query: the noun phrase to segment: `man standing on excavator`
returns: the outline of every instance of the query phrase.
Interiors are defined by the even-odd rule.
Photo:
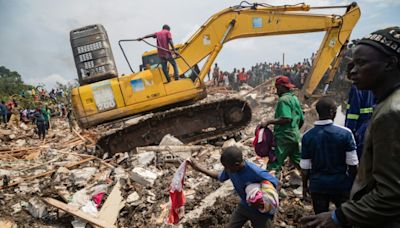
[[[178,74],[179,76],[177,65],[175,60],[172,55],[172,52],[176,54],[173,43],[172,38],[172,36],[170,32],[170,28],[167,24],[163,25],[163,26],[161,31],[138,38],[138,40],[143,40],[143,39],[152,37],[157,39],[157,43],[158,55],[160,57],[161,61],[162,70],[166,77],[168,82],[170,82],[170,78],[169,73],[167,68],[167,64],[168,62],[173,66],[174,72],[174,78],[175,80],[179,80]],[[171,46],[171,50],[169,49],[169,45]]]

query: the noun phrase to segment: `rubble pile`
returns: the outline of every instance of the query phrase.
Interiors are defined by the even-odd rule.
[[[236,146],[241,148],[245,157],[262,166],[267,165],[261,160],[256,160],[252,144],[255,127],[263,117],[272,118],[277,100],[273,93],[271,84],[266,84],[254,89],[245,85],[238,95],[247,100],[252,107],[253,113],[252,123],[243,130],[237,138],[224,138],[211,142],[203,142],[198,145],[185,145],[171,135],[166,135],[160,145],[137,148],[135,153],[128,151],[124,153],[118,153],[108,159],[95,156],[95,141],[104,130],[104,126],[80,132],[70,130],[66,120],[55,118],[45,142],[40,141],[35,134],[32,126],[21,126],[16,129],[0,129],[0,227],[12,227],[12,225],[39,227],[43,225],[50,227],[84,227],[88,224],[99,227],[160,227],[167,226],[165,222],[170,209],[169,194],[170,184],[176,170],[185,159],[194,158],[209,169],[222,170],[223,168],[219,161],[221,149],[228,146]],[[182,227],[223,227],[228,221],[230,215],[239,201],[230,182],[220,183],[189,168],[186,170],[184,191],[186,198],[185,215],[180,223]],[[277,226],[286,227],[295,226],[301,216],[312,213],[310,203],[301,201],[301,180],[297,172],[286,167],[283,174],[281,193],[281,206],[274,222]],[[229,90],[216,90],[209,99],[222,93],[233,93]]]

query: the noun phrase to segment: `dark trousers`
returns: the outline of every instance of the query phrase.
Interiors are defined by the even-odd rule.
[[[2,119],[1,121],[5,124],[7,123],[7,114],[3,114],[1,115]],[[0,123],[1,123],[1,122],[0,121]]]
[[[335,204],[336,208],[338,208],[342,203],[346,202],[349,198],[349,194],[347,193],[331,194],[321,193],[317,193],[313,192],[315,193],[311,193],[312,203],[313,203],[313,207],[315,214],[318,214],[324,212],[328,212],[329,210],[329,203],[331,202]]]
[[[37,125],[38,131],[39,139],[44,139],[45,137],[46,127],[44,122],[37,122],[36,125]]]
[[[174,76],[175,80],[178,80],[178,70],[176,62],[174,58],[172,57],[165,58],[163,57],[159,57],[161,58],[161,62],[162,70],[167,79],[168,82],[170,82],[170,78],[169,73],[167,67],[167,65],[168,61],[173,67],[174,71]]]
[[[233,213],[230,219],[229,226],[228,224],[227,228],[241,228],[249,219],[253,228],[272,228],[273,226],[272,222],[270,218],[262,214],[258,213],[254,213],[253,211],[249,211],[246,207],[240,204],[239,204]]]
[[[7,123],[10,119],[12,114],[10,111],[7,115]]]

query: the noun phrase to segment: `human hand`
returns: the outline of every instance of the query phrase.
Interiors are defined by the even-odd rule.
[[[303,200],[305,200],[309,198],[309,194],[310,194],[308,186],[303,186],[302,194]]]
[[[177,58],[179,56],[178,52],[177,52],[174,50],[172,50],[171,53],[174,58]]]
[[[191,159],[187,160],[188,163],[194,170],[199,171],[200,169],[198,164],[194,159]]]
[[[270,124],[270,120],[266,118],[263,118],[260,123],[260,126],[264,128],[268,126]]]
[[[334,223],[334,222],[331,217],[331,216],[333,212],[322,212],[324,213],[319,213],[321,214],[307,216],[300,219],[300,223],[302,223],[304,227],[308,227],[313,228],[313,227],[320,228],[336,228],[341,227]]]
[[[256,200],[258,201],[251,203],[253,202],[248,202],[249,206],[256,209],[263,209],[264,207],[264,201],[263,203],[262,199],[260,200]]]

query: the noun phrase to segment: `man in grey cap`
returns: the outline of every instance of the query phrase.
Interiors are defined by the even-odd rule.
[[[372,116],[366,133],[363,154],[357,176],[352,188],[350,200],[344,203],[333,212],[327,212],[312,216],[305,217],[300,221],[308,227],[400,227],[400,27],[392,27],[379,30],[365,37],[358,42],[353,55],[352,66],[349,77],[357,88],[363,90],[371,90],[377,99],[377,104]]]

